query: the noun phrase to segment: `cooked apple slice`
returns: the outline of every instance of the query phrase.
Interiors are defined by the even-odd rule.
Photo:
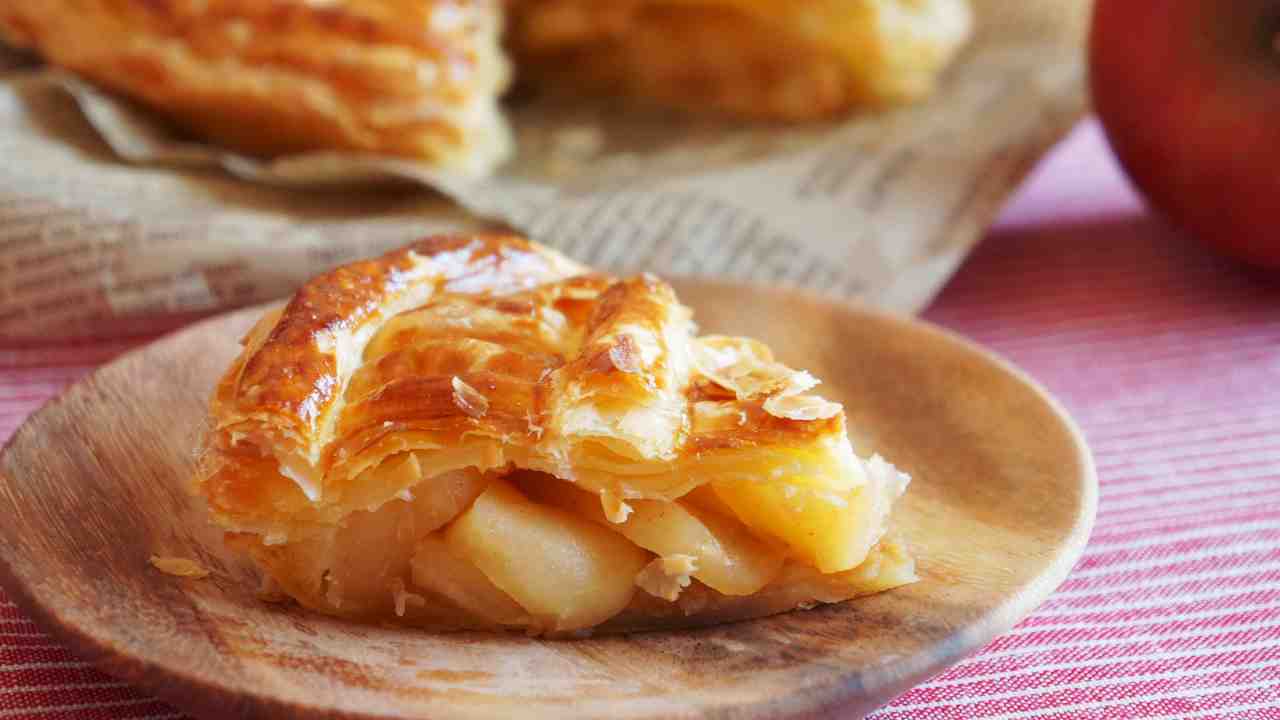
[[[752,535],[748,529],[733,519],[678,503],[642,500],[627,500],[631,511],[622,523],[609,523],[599,497],[564,481],[544,475],[531,478],[526,474],[523,484],[532,499],[561,508],[611,528],[632,542],[663,557],[686,555],[694,557],[697,569],[692,576],[724,595],[748,595],[756,592],[773,580],[781,569],[785,553]]]
[[[839,602],[850,598],[872,594],[916,582],[919,578],[916,572],[915,563],[903,543],[894,537],[892,531],[874,546],[863,563],[849,570],[837,573],[823,574],[811,567],[789,562],[779,576],[776,588],[797,591],[805,598],[824,602]]]
[[[291,594],[308,605],[346,616],[367,616],[384,614],[395,608],[395,585],[408,579],[414,542],[456,518],[483,490],[489,479],[478,471],[467,469],[430,477],[399,497],[371,511],[356,511],[344,518],[341,524],[285,545],[248,544],[260,562],[272,569],[273,578]],[[391,475],[422,474],[414,455],[406,453],[387,460],[383,472]]]
[[[784,561],[784,553],[753,537],[747,529],[731,519],[685,507],[680,504],[655,501],[632,501],[634,511],[627,521],[618,526],[621,533],[637,545],[663,556],[690,555],[696,559],[698,569],[692,576],[724,595],[751,595],[775,579]]]
[[[890,530],[873,548],[864,562],[850,571],[824,576],[832,586],[856,589],[858,595],[872,594],[916,582],[920,579],[916,572],[915,561],[902,540],[894,536],[894,532]],[[821,596],[817,597],[821,600],[826,600]]]
[[[412,581],[415,586],[442,596],[478,619],[499,625],[510,626],[525,626],[531,624],[531,618],[517,602],[497,587],[476,567],[453,551],[440,534],[432,534],[420,540],[416,547],[411,561]]]
[[[373,512],[360,511],[350,514],[333,536],[324,589],[328,601],[349,612],[363,613],[390,606],[393,581],[407,579],[415,540],[438,529],[456,517],[481,493],[487,482],[484,475],[472,468],[430,477],[400,498],[387,503]],[[421,474],[415,454],[407,453],[386,462],[388,474]]]
[[[871,549],[884,533],[891,505],[905,489],[909,479],[876,455],[866,465],[866,483],[851,490],[839,492],[802,485],[747,481],[721,481],[712,484],[717,495],[746,525],[785,542],[795,555],[824,573],[843,572],[863,563]]]
[[[736,519],[736,515],[731,507],[724,502],[715,491],[711,484],[706,484],[698,487],[680,498],[680,502],[686,506],[710,513]]]
[[[429,478],[411,489],[408,496],[413,526],[413,538],[420,538],[427,534],[435,532],[454,519],[478,497],[490,481],[490,477],[473,468],[466,468]],[[418,464],[417,453],[409,453],[409,462]]]
[[[396,500],[373,512],[355,512],[344,519],[342,526],[308,540],[279,547],[280,558],[284,566],[298,571],[294,579],[282,579],[282,584],[292,592],[291,584],[318,582],[314,589],[315,599],[342,615],[357,616],[389,612],[394,603],[392,588],[394,580],[405,578],[412,549],[401,543],[405,530],[402,522],[408,510],[407,503]],[[267,547],[268,553],[277,548]]]
[[[586,628],[604,622],[627,606],[635,591],[635,578],[652,556],[616,533],[566,511],[533,503],[505,480],[494,480],[467,511],[445,530],[444,537],[449,549],[478,568],[493,584],[513,598],[543,625],[542,629],[557,632]]]

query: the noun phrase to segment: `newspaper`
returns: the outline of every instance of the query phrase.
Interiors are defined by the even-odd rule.
[[[279,297],[326,268],[436,232],[509,226],[587,263],[622,273],[643,270],[672,275],[709,275],[795,286],[905,312],[920,310],[953,272],[1035,160],[1079,118],[1086,104],[1082,48],[1088,0],[974,0],[979,29],[932,99],[908,108],[858,115],[836,124],[794,127],[758,126],[620,110],[616,104],[540,105],[538,101],[510,108],[519,143],[519,156],[488,180],[463,180],[402,160],[314,153],[265,163],[176,139],[160,119],[31,58],[0,50],[0,337],[13,340],[145,331],[184,318]]]

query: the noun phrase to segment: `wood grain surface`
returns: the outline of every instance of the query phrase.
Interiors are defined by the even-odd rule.
[[[228,552],[185,487],[204,420],[206,396],[257,312],[241,312],[205,322],[108,365],[37,413],[14,436],[0,460],[0,584],[51,632],[107,671],[206,718],[732,718],[860,716],[961,658],[1014,624],[1057,586],[1077,560],[1092,525],[1098,488],[1084,439],[1056,403],[1010,366],[935,328],[788,291],[708,282],[683,282],[676,285],[706,331],[756,336],[772,345],[782,360],[826,380],[822,393],[845,404],[858,451],[879,451],[915,477],[896,519],[918,558],[922,582],[887,593],[830,607],[705,629],[558,642],[480,633],[430,634],[352,624],[257,600],[257,578],[248,565]],[[152,555],[192,558],[213,571],[202,581],[163,575],[148,563]]]

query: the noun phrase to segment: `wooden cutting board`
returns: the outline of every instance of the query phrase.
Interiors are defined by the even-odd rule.
[[[432,634],[356,625],[257,600],[257,578],[248,565],[228,552],[185,487],[204,422],[206,397],[257,312],[239,311],[195,326],[108,365],[39,411],[13,436],[0,461],[0,585],[53,634],[107,671],[206,718],[731,718],[860,716],[955,662],[1012,626],[1060,584],[1082,550],[1094,519],[1097,491],[1093,465],[1081,434],[1056,403],[1018,371],[975,347],[930,326],[788,291],[712,282],[683,282],[677,286],[706,331],[756,336],[774,346],[782,360],[826,380],[822,393],[845,404],[858,451],[882,453],[916,478],[896,516],[919,561],[921,582],[891,592],[830,607],[702,630],[560,641],[478,633]],[[205,580],[177,579],[150,566],[151,555],[191,557],[214,572]]]

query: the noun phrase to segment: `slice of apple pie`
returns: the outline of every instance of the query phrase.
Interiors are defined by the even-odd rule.
[[[751,339],[696,335],[690,312],[663,281],[647,275],[621,280],[597,273],[515,236],[434,237],[380,258],[339,268],[308,283],[284,309],[271,311],[246,335],[243,351],[218,385],[211,404],[212,428],[195,483],[232,545],[248,553],[269,579],[304,606],[329,614],[432,628],[509,628],[539,634],[692,626],[770,614],[885,590],[914,580],[913,561],[886,532],[890,511],[909,479],[877,456],[863,461],[852,452],[841,406],[808,394],[817,381],[776,361],[767,347]]]

